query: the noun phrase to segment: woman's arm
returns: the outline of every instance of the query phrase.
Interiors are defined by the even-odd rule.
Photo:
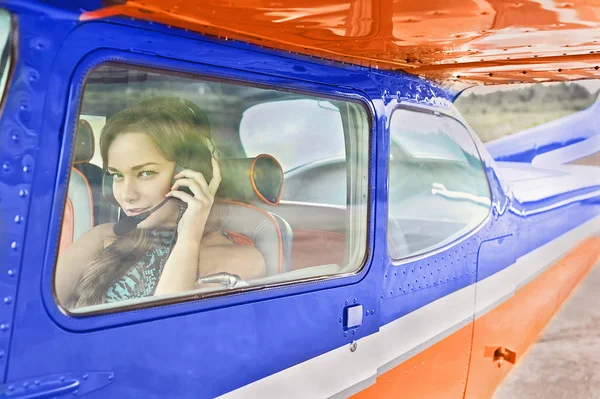
[[[214,202],[214,196],[221,181],[220,171],[216,160],[212,157],[213,175],[211,182],[207,183],[203,175],[193,170],[186,169],[173,176],[177,180],[167,195],[178,199],[186,203],[187,207],[177,226],[178,239],[164,267],[154,295],[163,295],[182,292],[193,289],[195,285],[201,241],[202,241],[208,216]],[[193,195],[177,189],[182,186],[188,187]]]
[[[238,275],[244,280],[248,280],[265,276],[266,270],[265,261],[261,252],[254,247],[249,245],[237,245],[217,232],[213,232],[203,241],[200,247],[198,267],[198,273],[200,277],[221,272],[226,272]]]
[[[196,272],[198,265],[198,258],[200,243],[193,240],[178,240],[173,249],[164,267],[159,281],[156,288],[154,295],[163,295],[182,292],[194,289],[196,276]]]
[[[60,304],[64,305],[73,292],[78,281],[88,265],[103,248],[104,241],[112,232],[112,228],[113,224],[107,223],[95,227],[85,233],[67,248],[59,253],[57,265],[55,273],[55,290],[57,299]]]

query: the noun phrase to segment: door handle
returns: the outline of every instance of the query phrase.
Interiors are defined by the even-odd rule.
[[[0,398],[5,399],[35,399],[61,397],[70,394],[84,394],[101,388],[111,383],[114,378],[114,374],[109,372],[91,372],[87,373],[72,373],[48,376],[36,379],[9,383],[1,386],[0,394]]]
[[[497,367],[501,367],[504,361],[506,361],[514,365],[516,361],[516,352],[513,350],[505,347],[497,346],[486,346],[484,349],[484,357],[491,357],[493,362],[496,363]]]

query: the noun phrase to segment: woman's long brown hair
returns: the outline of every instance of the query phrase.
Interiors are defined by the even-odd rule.
[[[103,170],[107,169],[109,148],[117,136],[129,132],[141,132],[147,134],[161,153],[167,160],[176,162],[183,166],[201,172],[209,182],[212,178],[211,152],[205,141],[210,135],[210,125],[204,112],[192,103],[184,99],[163,97],[147,100],[116,114],[108,120],[102,131],[100,139],[100,148],[103,161]],[[109,246],[98,254],[86,268],[77,284],[67,307],[73,308],[104,303],[107,289],[121,278],[150,250],[152,244],[147,229],[136,229],[131,232],[118,238]]]

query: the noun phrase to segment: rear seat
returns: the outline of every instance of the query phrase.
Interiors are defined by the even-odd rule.
[[[93,199],[94,226],[105,223],[114,222],[118,221],[118,208],[104,199],[102,192],[103,170],[98,166],[89,162],[93,158],[95,151],[95,141],[93,129],[89,123],[84,120],[80,120],[78,126],[76,141],[74,151],[74,168],[80,172],[84,176],[91,191]]]
[[[88,162],[94,157],[95,144],[93,130],[89,123],[81,119],[78,124],[73,153],[73,166],[71,170],[61,232],[59,251],[67,247],[82,235],[96,225],[116,221],[118,209],[103,199],[102,194],[102,168]]]

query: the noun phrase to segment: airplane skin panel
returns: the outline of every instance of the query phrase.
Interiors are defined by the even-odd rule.
[[[566,292],[570,292],[584,279],[587,274],[600,260],[600,237],[596,236],[585,240],[552,265],[534,280],[515,292],[514,296],[475,321],[473,348],[502,347],[509,348],[517,354],[517,362],[522,360],[528,346],[534,342],[545,326],[567,298]],[[472,353],[468,383],[465,398],[474,398],[491,397],[497,386],[514,366],[505,360],[498,368],[498,364],[480,350]],[[561,287],[558,292],[555,287]]]
[[[431,117],[458,114],[452,103],[454,89],[401,71],[385,71],[208,36],[149,21],[89,14],[82,19],[76,9],[56,0],[42,5],[8,0],[3,3],[18,19],[17,57],[0,118],[0,269],[0,366],[4,395],[12,385],[49,380],[56,389],[73,389],[73,379],[85,385],[83,373],[90,370],[101,389],[91,392],[88,397],[290,397],[343,397],[392,393],[388,389],[399,387],[408,395],[436,395],[443,391],[477,396],[494,388],[492,383],[479,386],[477,372],[497,384],[511,366],[498,367],[482,354],[486,345],[512,346],[520,356],[555,310],[598,259],[600,200],[595,166],[497,163],[479,140],[473,137],[490,189],[479,225],[459,232],[461,236],[420,255],[392,260],[387,248],[389,191],[390,118],[400,106],[413,112],[427,111]],[[76,126],[87,72],[108,61],[220,80],[361,103],[369,119],[367,191],[364,266],[354,274],[293,283],[202,299],[195,296],[138,309],[78,317],[68,314],[56,304],[53,283]],[[362,324],[350,329],[343,327],[346,307],[363,305]],[[465,198],[458,196],[433,212],[450,226],[450,208]],[[413,212],[412,227],[427,227],[428,212]],[[86,11],[102,10],[97,2],[77,1]],[[436,386],[427,383],[430,373],[443,373]],[[552,129],[551,142],[561,135]],[[69,376],[69,381],[60,380],[61,372]]]
[[[496,0],[455,2],[433,1],[421,3],[406,2],[353,0],[306,1],[290,0],[258,5],[252,2],[236,5],[219,1],[206,1],[201,8],[193,1],[144,0],[108,3],[106,7],[81,14],[83,20],[127,16],[176,26],[203,33],[325,58],[385,69],[402,69],[433,78],[467,82],[506,83],[591,78],[599,76],[597,45],[600,40],[599,5],[591,0],[580,0],[566,4],[553,1],[542,2],[529,0],[514,4]]]
[[[284,390],[294,397],[331,397],[337,381],[345,381],[344,397],[348,397],[354,385],[364,390],[352,397],[359,398],[378,397],[394,397],[401,391],[406,397],[440,397],[440,392],[464,392],[466,379],[460,376],[465,355],[477,364],[477,368],[470,367],[467,397],[490,397],[499,382],[512,368],[512,364],[504,362],[501,368],[480,350],[486,346],[505,345],[517,351],[519,361],[526,347],[532,343],[566,298],[565,294],[571,291],[600,259],[599,217],[579,227],[528,254],[500,273],[437,300],[382,327],[380,331],[357,341],[357,357],[345,346],[219,397],[225,399],[252,397],[275,397]],[[460,342],[468,341],[473,332],[477,338],[473,353],[461,351]],[[470,296],[489,296],[476,309],[471,307]],[[305,383],[306,378],[313,380],[324,375],[330,383],[310,385]],[[369,375],[369,370],[377,370],[377,380],[373,381],[374,375]],[[529,314],[536,314],[535,320],[529,320]],[[560,294],[552,288],[561,286]],[[431,375],[436,375],[435,381],[440,385],[433,383]],[[363,385],[374,384],[365,390]]]
[[[543,159],[556,151],[563,151],[571,147],[576,153],[570,154],[570,158],[576,158],[579,151],[579,158],[590,154],[589,149],[593,152],[598,150],[597,138],[600,133],[600,95],[591,106],[584,110],[498,139],[485,144],[486,148],[496,161],[533,163],[537,166],[557,166],[566,162],[544,162]],[[577,145],[587,146],[577,149]]]

